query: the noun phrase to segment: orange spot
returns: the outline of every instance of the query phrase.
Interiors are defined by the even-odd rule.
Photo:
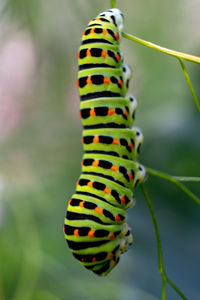
[[[107,35],[106,34],[109,32],[105,29],[103,29],[103,34]]]
[[[119,40],[119,34],[117,32],[115,35],[116,40]]]
[[[113,171],[118,171],[118,167],[114,165],[111,167],[112,172]]]
[[[114,110],[110,108],[109,107],[108,114],[108,115],[112,115],[115,114],[115,110]]]
[[[72,200],[71,198],[68,202],[68,205],[70,205]]]
[[[89,238],[90,237],[94,237],[94,235],[95,231],[91,229],[88,233]]]
[[[92,262],[96,262],[96,258],[94,256],[92,259]]]
[[[119,140],[114,138],[112,143],[115,144],[119,145],[117,144],[119,144]]]
[[[115,260],[114,262],[113,260],[112,266],[114,267],[116,264]]]
[[[81,162],[81,166],[85,165],[84,164],[82,160]]]
[[[91,77],[88,77],[86,81],[86,83],[89,84],[87,85],[92,84],[92,82]]]
[[[110,253],[108,256],[109,259],[112,259],[114,255],[113,253]]]
[[[112,233],[109,237],[110,239],[114,239],[115,237],[116,236]]]
[[[123,82],[120,78],[119,83],[122,87],[123,83]]]
[[[79,181],[77,181],[76,183],[77,187],[79,185]]]
[[[79,235],[79,230],[77,229],[74,230],[74,235],[78,237]]]
[[[65,225],[63,225],[63,231],[65,234]]]
[[[95,143],[99,143],[99,137],[97,136],[96,135],[93,139],[94,144]]]
[[[96,115],[95,110],[93,107],[91,110],[90,108],[90,116],[95,116]]]
[[[93,182],[91,181],[89,182],[88,182],[87,186],[92,187],[93,187]]]
[[[86,56],[91,56],[91,49],[87,49],[86,54]]]
[[[110,79],[106,77],[104,77],[104,84],[109,84],[110,83]]]
[[[84,36],[85,35],[85,31],[83,31],[82,35]]]
[[[90,30],[90,34],[94,34],[95,32],[95,28],[93,28]]]
[[[84,143],[84,139],[82,137],[81,139],[81,143],[83,144]]]
[[[98,17],[98,18],[95,19],[98,21],[102,20]]]
[[[129,113],[126,109],[125,111],[125,114],[128,118],[129,114]]]
[[[94,166],[98,166],[99,164],[99,160],[95,160],[92,164]]]
[[[79,88],[79,80],[77,80],[77,85]]]
[[[123,195],[120,199],[121,203],[123,203],[124,205],[125,201],[125,197]]]
[[[84,258],[83,259],[82,257],[81,262],[84,262]]]
[[[80,50],[77,54],[77,57],[79,60],[80,56]]]
[[[96,212],[102,214],[103,212],[103,210],[99,207],[97,207],[93,210]]]
[[[133,178],[133,176],[131,172],[130,171],[129,175],[128,175],[130,180],[134,179]]]
[[[110,194],[111,192],[111,190],[107,187],[104,189],[104,193]]]
[[[133,143],[129,143],[131,144],[129,145],[131,149],[131,151],[134,147]]]
[[[116,214],[115,219],[117,221],[121,221],[121,220],[118,214],[117,216]]]
[[[106,57],[108,55],[107,52],[108,51],[102,50],[101,55],[102,57]]]
[[[115,54],[117,55],[115,56],[118,61],[120,60],[120,55],[119,54]]]
[[[84,206],[85,201],[81,201],[79,204],[79,206],[83,208]]]
[[[79,115],[81,118],[81,111],[79,111]]]

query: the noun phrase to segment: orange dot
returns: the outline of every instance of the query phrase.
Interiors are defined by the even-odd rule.
[[[65,225],[63,225],[63,231],[65,234]]]
[[[86,54],[86,56],[91,56],[91,50],[89,49],[87,49]]]
[[[123,83],[123,82],[120,78],[119,83],[122,87]]]
[[[88,77],[86,81],[86,83],[89,84],[87,85],[92,84],[92,82],[91,77]]]
[[[84,164],[83,160],[82,162],[81,160],[81,166],[85,165]]]
[[[70,205],[72,200],[71,198],[68,202],[68,205]]]
[[[115,260],[114,262],[113,260],[112,266],[114,267],[116,264]]]
[[[114,239],[115,237],[116,236],[112,233],[109,237],[110,239]]]
[[[77,187],[79,185],[79,181],[77,181],[76,183]]]
[[[84,258],[81,258],[81,261],[84,262]]]
[[[79,230],[77,229],[74,230],[74,235],[78,237],[79,235]]]
[[[106,34],[109,32],[105,29],[103,29],[103,34],[107,35]]]
[[[81,139],[81,143],[83,144],[84,143],[84,139],[82,137]]]
[[[117,55],[115,56],[118,61],[120,60],[120,55],[119,54],[115,54]]]
[[[100,21],[101,20],[99,16],[98,18],[95,19],[98,21]]]
[[[79,80],[77,80],[77,85],[79,88]]]
[[[109,259],[112,259],[114,255],[113,253],[110,253],[108,256]]]
[[[95,231],[91,229],[88,233],[89,238],[90,237],[94,237],[94,235]]]
[[[110,194],[111,192],[111,190],[107,187],[104,189],[104,193]]]
[[[126,109],[125,111],[125,114],[128,118],[129,114],[129,113]]]
[[[82,35],[84,36],[85,35],[85,31],[83,31]]]
[[[79,204],[79,206],[83,208],[84,206],[85,201],[81,201]]]
[[[119,144],[119,140],[114,138],[112,143],[115,144]]]
[[[104,84],[109,84],[110,83],[110,79],[106,77],[104,77]]]
[[[133,178],[132,172],[130,172],[129,175],[128,175],[130,180],[134,179]]]
[[[96,211],[98,213],[102,214],[103,212],[103,210],[99,207],[97,207],[93,210]]]
[[[115,35],[116,40],[119,40],[119,34],[117,32]]]
[[[92,259],[92,262],[96,262],[96,258],[94,256]]]
[[[112,172],[113,171],[118,171],[118,167],[114,165],[111,167]]]
[[[93,107],[91,110],[90,108],[90,116],[95,116],[96,115],[95,110]]]
[[[121,221],[121,220],[118,214],[117,216],[116,214],[115,219],[117,221]]]
[[[87,185],[87,186],[92,187],[93,187],[93,182],[91,181],[89,181]]]
[[[123,203],[124,205],[125,201],[125,197],[123,195],[120,199],[121,203]]]
[[[79,115],[81,118],[81,111],[79,111]]]
[[[94,34],[95,32],[95,28],[91,28],[90,33],[90,34]]]
[[[77,57],[79,60],[80,56],[80,50],[77,54]]]
[[[101,55],[102,57],[106,57],[108,55],[107,52],[108,51],[102,50]]]
[[[131,149],[131,151],[134,147],[133,143],[129,143],[131,144],[129,145]]]
[[[94,166],[98,166],[99,164],[99,160],[95,160],[92,164]]]
[[[95,143],[99,143],[99,137],[97,136],[96,135],[93,139],[94,144]]]
[[[109,107],[108,114],[108,115],[112,115],[115,114],[115,110],[114,110],[110,108]]]

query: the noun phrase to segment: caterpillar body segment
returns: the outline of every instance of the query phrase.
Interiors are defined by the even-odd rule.
[[[78,52],[78,62],[79,66],[77,84],[80,97],[80,115],[83,127],[82,140],[84,153],[82,161],[82,172],[76,184],[76,191],[69,201],[64,226],[65,237],[74,257],[85,267],[100,276],[106,276],[117,264],[122,253],[126,252],[133,241],[131,230],[127,225],[126,210],[135,204],[133,189],[145,179],[145,168],[136,161],[143,142],[143,136],[139,128],[132,127],[135,117],[137,102],[133,96],[127,94],[131,73],[131,69],[124,61],[122,52],[119,45],[123,26],[123,14],[117,9],[109,9],[90,21],[83,33],[81,45]]]

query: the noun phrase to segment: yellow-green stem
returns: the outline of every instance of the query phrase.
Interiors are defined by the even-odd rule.
[[[160,46],[151,42],[147,41],[137,37],[127,33],[125,33],[123,31],[122,36],[125,38],[141,44],[148,47],[152,48],[156,50],[164,53],[177,58],[187,60],[191,62],[200,63],[200,57],[173,50],[163,47]]]

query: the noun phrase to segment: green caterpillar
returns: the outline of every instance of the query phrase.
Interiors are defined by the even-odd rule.
[[[84,152],[82,163],[82,173],[77,182],[76,191],[68,203],[67,212],[63,229],[68,245],[74,256],[81,264],[98,275],[103,276],[107,275],[119,261],[121,254],[125,252],[132,243],[132,235],[130,229],[126,223],[126,210],[134,204],[133,189],[144,180],[145,170],[143,166],[136,162],[143,140],[142,132],[137,128],[131,128],[134,120],[137,103],[133,96],[126,95],[131,75],[130,68],[125,64],[120,50],[119,43],[123,26],[123,14],[117,9],[110,9],[100,14],[87,25],[82,37],[82,42],[78,54],[79,71],[77,83],[80,97],[80,115],[84,129],[82,137]]]

